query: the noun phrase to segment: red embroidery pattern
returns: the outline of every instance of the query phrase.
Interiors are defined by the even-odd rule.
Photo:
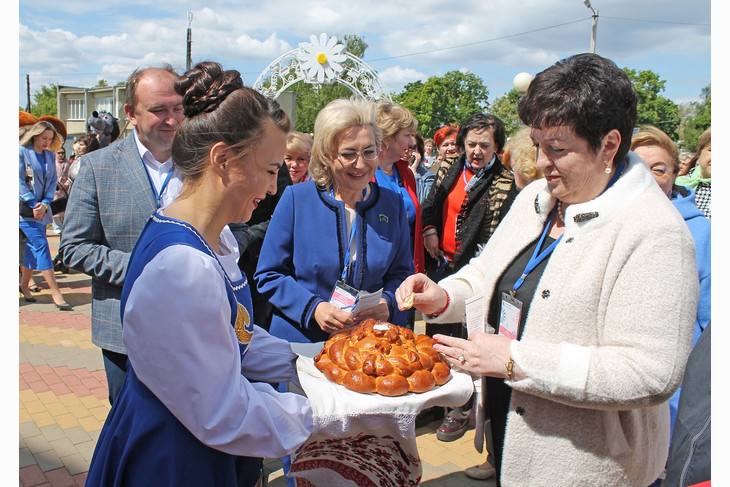
[[[355,482],[358,487],[398,487],[417,486],[421,478],[421,462],[419,456],[405,451],[400,441],[390,436],[379,437],[372,435],[361,433],[353,437],[343,438],[331,438],[308,441],[297,452],[291,467],[291,475],[296,478],[297,487],[315,487],[306,477],[306,472],[319,469],[326,469],[334,471],[343,478]]]

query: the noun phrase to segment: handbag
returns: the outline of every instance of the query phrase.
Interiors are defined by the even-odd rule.
[[[19,215],[22,217],[33,217],[33,209],[24,201],[19,201]]]
[[[64,212],[67,204],[68,199],[67,195],[54,200],[50,202],[50,208],[53,215],[56,215],[60,213]]]
[[[68,192],[58,183],[56,191],[57,196],[60,192],[64,196],[58,196],[50,202],[50,208],[53,215],[57,215],[65,211],[68,199]]]

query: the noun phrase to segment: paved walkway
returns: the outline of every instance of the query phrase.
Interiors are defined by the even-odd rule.
[[[73,306],[73,311],[65,312],[56,310],[47,287],[38,273],[36,277],[42,291],[34,294],[38,302],[28,304],[19,293],[19,486],[24,487],[40,486],[55,487],[83,486],[98,435],[109,410],[105,377],[100,350],[91,343],[90,323],[91,305],[90,277],[73,271],[68,274],[56,273],[56,277],[67,302]],[[417,441],[423,464],[422,485],[430,487],[469,486],[492,487],[495,480],[476,481],[465,477],[462,470],[483,460],[473,447],[473,429],[456,442],[444,443],[437,440],[435,432],[440,422],[435,422],[419,430]],[[264,461],[269,485],[274,487],[286,486],[279,459]],[[58,246],[58,236],[48,233],[53,256]]]

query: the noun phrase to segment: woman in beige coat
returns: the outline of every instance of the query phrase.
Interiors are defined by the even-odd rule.
[[[649,486],[664,469],[669,443],[668,399],[680,384],[691,345],[698,290],[692,238],[681,217],[657,186],[647,166],[634,154],[628,152],[636,116],[637,97],[629,78],[614,63],[594,54],[580,54],[559,62],[536,76],[519,106],[519,113],[538,149],[538,165],[546,177],[525,187],[483,251],[460,271],[436,284],[420,274],[409,277],[396,292],[399,304],[413,292],[416,307],[430,316],[430,323],[449,323],[466,315],[465,299],[484,294],[485,320],[497,333],[471,332],[468,341],[436,334],[437,348],[453,365],[486,378],[487,399],[484,405],[491,424],[499,483],[511,486],[570,485]]]

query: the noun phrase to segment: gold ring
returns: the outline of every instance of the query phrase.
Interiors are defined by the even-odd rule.
[[[463,352],[459,357],[458,359],[461,364],[464,364],[466,360],[463,354]]]

